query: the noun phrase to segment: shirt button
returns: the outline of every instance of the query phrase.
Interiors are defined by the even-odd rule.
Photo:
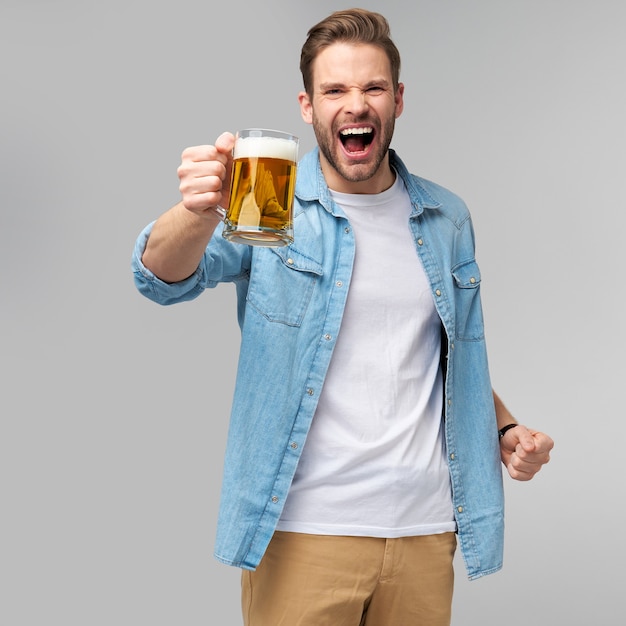
[[[272,496],[271,500],[273,504],[274,503],[277,503],[279,500],[278,496]]]
[[[455,454],[453,453],[450,454],[450,459],[453,460],[455,459]]]
[[[463,508],[462,506],[458,506],[457,509],[458,513],[462,513],[463,512]]]
[[[329,334],[325,334],[324,337],[324,339],[328,341],[331,340],[332,336]]]
[[[313,389],[311,388],[307,388],[306,393],[310,396],[312,396],[314,393]]]
[[[336,282],[336,286],[338,287],[342,287],[343,286],[343,282],[339,280],[339,281]]]
[[[423,241],[421,238],[417,240],[418,245],[421,246],[423,245]]]
[[[435,293],[437,296],[441,296],[441,292],[438,288],[435,292]]]
[[[477,283],[476,282],[476,279],[473,277],[470,278],[470,283],[473,284]]]
[[[292,442],[290,445],[290,447],[294,450],[296,450],[298,447],[298,443],[296,442]]]
[[[350,229],[349,227],[345,227],[344,231],[347,235],[348,234],[350,233]]]
[[[293,265],[294,263],[293,259],[288,257],[287,262],[289,265]]]

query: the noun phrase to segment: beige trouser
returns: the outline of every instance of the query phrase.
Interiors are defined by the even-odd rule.
[[[257,571],[244,571],[242,575],[242,608],[245,626],[450,626],[453,585],[453,558],[456,547],[456,535],[452,533],[392,539],[298,534],[276,531]]]

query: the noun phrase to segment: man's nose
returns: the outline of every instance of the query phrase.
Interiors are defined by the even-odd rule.
[[[369,107],[367,100],[366,93],[359,89],[353,89],[348,92],[346,107],[346,111],[355,115],[361,114]]]

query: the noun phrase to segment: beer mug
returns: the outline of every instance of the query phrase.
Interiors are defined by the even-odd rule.
[[[223,237],[232,242],[258,246],[283,246],[293,242],[293,207],[297,165],[298,137],[282,131],[254,128],[238,131],[234,145],[229,207],[224,217]]]

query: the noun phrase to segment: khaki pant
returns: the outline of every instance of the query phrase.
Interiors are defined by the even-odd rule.
[[[392,539],[298,534],[276,531],[257,571],[244,571],[242,575],[242,607],[245,626],[450,626],[453,585],[453,558],[456,547],[456,537],[453,533]]]

